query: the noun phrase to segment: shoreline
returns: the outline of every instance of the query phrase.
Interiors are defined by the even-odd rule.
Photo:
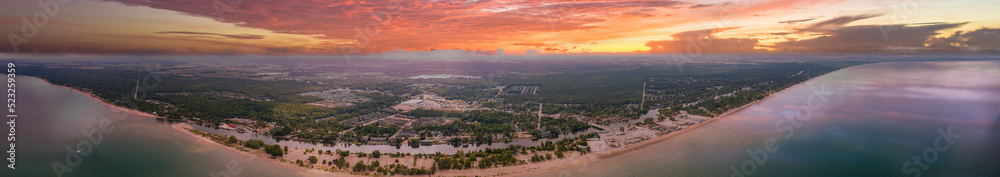
[[[225,148],[227,150],[236,152],[252,158],[251,160],[262,160],[269,161],[268,163],[301,170],[306,170],[305,172],[313,174],[318,173],[329,173],[334,174],[337,176],[360,176],[348,173],[331,172],[284,163],[277,159],[272,159],[268,156],[263,154],[256,154],[249,152],[239,150],[233,147],[227,146],[211,140],[206,137],[194,134],[188,130],[194,130],[194,127],[183,123],[173,123],[170,127],[179,132],[213,145]],[[157,116],[134,109],[130,109],[111,104],[106,102],[92,93],[82,91],[75,88],[54,84],[45,79],[33,76],[24,76],[38,79],[48,84],[64,88],[82,94],[86,95],[92,99],[116,110],[143,117],[156,118],[166,118],[161,116]]]
[[[72,91],[82,94],[86,95],[92,99],[101,103],[106,106],[114,108],[121,111],[145,117],[158,118],[164,118],[166,117],[159,116],[133,109],[121,107],[117,105],[111,104],[90,92],[85,92],[71,87],[55,84],[52,83],[45,79],[33,76],[21,76],[24,77],[29,77],[33,78],[38,79],[50,85],[65,88]]]
[[[183,123],[177,123],[169,126],[173,129],[176,130],[205,142],[206,143],[213,144],[209,146],[216,146],[224,148],[225,150],[234,151],[245,156],[249,157],[247,161],[261,160],[268,161],[268,163],[292,169],[307,170],[304,172],[312,173],[323,172],[336,174],[338,176],[360,176],[348,173],[330,172],[316,169],[312,168],[303,167],[282,162],[278,158],[272,159],[268,156],[270,155],[264,154],[242,151],[230,146],[224,145],[202,136],[189,132],[195,129],[191,126]]]
[[[587,158],[586,163],[568,163],[568,165],[563,165],[556,168],[547,169],[517,174],[518,175],[534,175],[567,169],[578,168],[598,161],[607,159],[626,154],[652,145],[659,144],[676,137],[680,136],[714,122],[731,116],[732,114],[736,113],[786,91],[800,84],[796,84],[791,87],[782,90],[768,95],[768,96],[761,99],[727,111],[714,118],[711,118],[707,121],[690,126],[687,128],[664,135],[656,137],[652,139],[636,143],[621,149],[616,149],[604,152],[586,154],[585,156],[591,156],[594,158]]]
[[[482,169],[477,168],[460,170],[443,170],[428,176],[515,176],[534,175],[568,169],[577,168],[594,163],[598,161],[615,157],[621,155],[653,145],[658,144],[697,129],[721,119],[729,117],[733,114],[745,109],[802,84],[809,80],[803,82],[784,89],[780,91],[770,94],[766,97],[727,111],[714,118],[712,118],[704,122],[696,124],[684,129],[660,136],[619,149],[615,149],[603,152],[594,152],[582,155],[575,155],[567,158],[550,160],[521,165],[505,166]],[[187,130],[194,128],[189,125],[181,123],[176,123],[170,126],[175,130],[201,140],[251,157],[255,159],[260,158],[274,164],[301,170],[309,176],[360,176],[354,174],[343,172],[328,171],[314,168],[303,167],[283,162],[277,159],[271,159],[268,156],[241,151],[232,147],[224,145],[193,133]],[[82,91],[75,88],[54,84],[42,78],[31,76],[26,76],[41,80],[49,84],[69,89],[78,93],[84,94],[97,101],[121,111],[145,117],[158,118],[165,118],[136,110],[122,107],[105,102],[103,99],[91,93]],[[813,78],[823,77],[825,74]]]

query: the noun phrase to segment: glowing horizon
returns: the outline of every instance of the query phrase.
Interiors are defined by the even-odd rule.
[[[172,0],[153,2],[129,0],[78,0],[61,3],[57,0],[27,1],[2,0],[4,11],[0,12],[0,28],[9,41],[0,43],[0,52],[26,54],[255,54],[278,55],[315,54],[365,54],[401,51],[428,51],[442,49],[457,49],[481,55],[640,53],[679,53],[695,51],[712,53],[775,52],[789,51],[804,52],[936,51],[953,52],[983,50],[1000,51],[1000,15],[990,8],[1000,6],[998,1],[882,1],[878,2],[845,0],[798,1],[782,0],[746,1],[510,1],[296,1],[218,0],[214,1]],[[39,11],[47,19],[37,24]],[[28,26],[38,28],[33,37]]]

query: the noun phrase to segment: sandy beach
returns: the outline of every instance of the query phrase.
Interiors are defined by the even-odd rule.
[[[627,153],[680,136],[716,121],[728,117],[733,114],[792,88],[792,86],[764,98],[728,111],[715,118],[691,126],[687,128],[640,142],[618,149],[613,149],[608,151],[591,153],[582,155],[575,153],[564,158],[519,165],[481,169],[476,168],[463,170],[441,170],[431,176],[517,176],[535,174],[581,167],[598,161]],[[349,173],[345,170],[334,170],[334,172],[319,169],[303,167],[290,162],[282,162],[278,159],[270,159],[269,155],[262,153],[254,153],[242,151],[235,148],[220,144],[205,137],[192,133],[187,129],[194,129],[190,125],[179,123],[171,125],[173,129],[220,147],[235,151],[250,157],[268,161],[276,165],[281,165],[286,167],[302,169],[309,176],[360,176]],[[106,105],[128,113],[145,117],[156,118],[162,117],[147,113],[110,104],[91,93],[81,91],[77,89],[60,85],[56,85],[84,94]],[[348,158],[348,162],[365,161],[370,163],[371,159],[362,159],[352,156]],[[296,149],[289,152],[289,156],[302,155],[303,149]],[[284,157],[292,161],[305,158]],[[39,78],[47,83],[47,80]],[[320,159],[329,159],[333,157],[324,158]],[[418,162],[423,164],[428,162]],[[407,164],[411,161],[402,164]]]
[[[695,130],[703,126],[728,117],[733,114],[784,92],[798,85],[793,86],[771,94],[766,97],[734,109],[729,110],[717,117],[691,126],[687,128],[630,145],[620,149],[614,149],[609,151],[592,153],[584,155],[524,165],[483,169],[464,170],[454,171],[440,171],[434,176],[502,176],[511,175],[515,176],[537,174],[548,172],[581,167],[595,162],[631,152],[652,145],[660,143],[685,134],[690,131]]]
[[[574,158],[570,158],[548,161],[537,165],[533,164],[525,165],[531,167],[506,169],[508,167],[494,168],[498,170],[486,169],[482,169],[482,172],[489,172],[484,174],[480,173],[473,174],[457,173],[450,176],[475,175],[528,175],[581,167],[601,160],[610,158],[644,148],[651,145],[658,144],[676,137],[680,136],[716,121],[727,117],[746,108],[757,104],[762,101],[766,100],[791,88],[791,87],[772,94],[764,98],[728,111],[715,118],[709,119],[707,121],[690,126],[690,127],[651,139],[633,144],[620,149],[614,149],[609,151],[592,153]],[[442,176],[450,173],[441,172]],[[555,164],[544,164],[550,162]],[[527,169],[523,170],[518,171],[518,169]]]
[[[200,140],[213,145],[214,146],[237,152],[246,156],[252,160],[263,160],[267,161],[272,164],[282,166],[289,168],[299,169],[308,173],[302,175],[319,176],[325,176],[321,174],[340,176],[360,176],[347,173],[339,173],[331,172],[310,168],[299,166],[292,163],[282,162],[278,159],[271,159],[269,154],[258,152],[248,152],[239,150],[233,147],[227,146],[216,142],[206,137],[195,134],[188,130],[194,130],[194,128],[187,124],[180,123],[171,125],[172,128],[183,133],[194,137]],[[290,151],[290,154],[297,153],[294,151]]]
[[[21,76],[24,77],[29,77],[33,78],[38,79],[48,84],[68,89],[81,94],[87,95],[91,98],[109,107],[114,108],[120,111],[144,117],[157,118],[162,118],[164,117],[154,115],[140,111],[117,106],[109,103],[93,94],[93,93],[82,91],[75,88],[54,84],[45,79],[32,76]]]

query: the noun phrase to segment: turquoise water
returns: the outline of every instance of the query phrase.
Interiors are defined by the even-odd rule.
[[[738,113],[678,137],[626,154],[617,156],[582,167],[561,170],[537,176],[808,176],[812,177],[875,176],[982,176],[1000,176],[1000,104],[1000,61],[976,61],[972,62],[907,62],[864,65],[834,72],[795,86],[782,93]]]

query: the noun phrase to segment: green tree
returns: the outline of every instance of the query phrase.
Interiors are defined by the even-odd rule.
[[[308,159],[309,162],[313,164],[317,163],[320,160],[315,156],[310,156]]]
[[[265,152],[273,156],[274,157],[279,157],[283,156],[284,152],[281,147],[280,145],[274,144],[276,145],[266,146],[265,148]]]
[[[252,139],[250,140],[244,141],[243,144],[246,147],[254,149],[258,149],[266,145],[264,143],[262,140]]]
[[[362,161],[358,161],[354,166],[352,170],[356,172],[366,171],[368,168]]]

